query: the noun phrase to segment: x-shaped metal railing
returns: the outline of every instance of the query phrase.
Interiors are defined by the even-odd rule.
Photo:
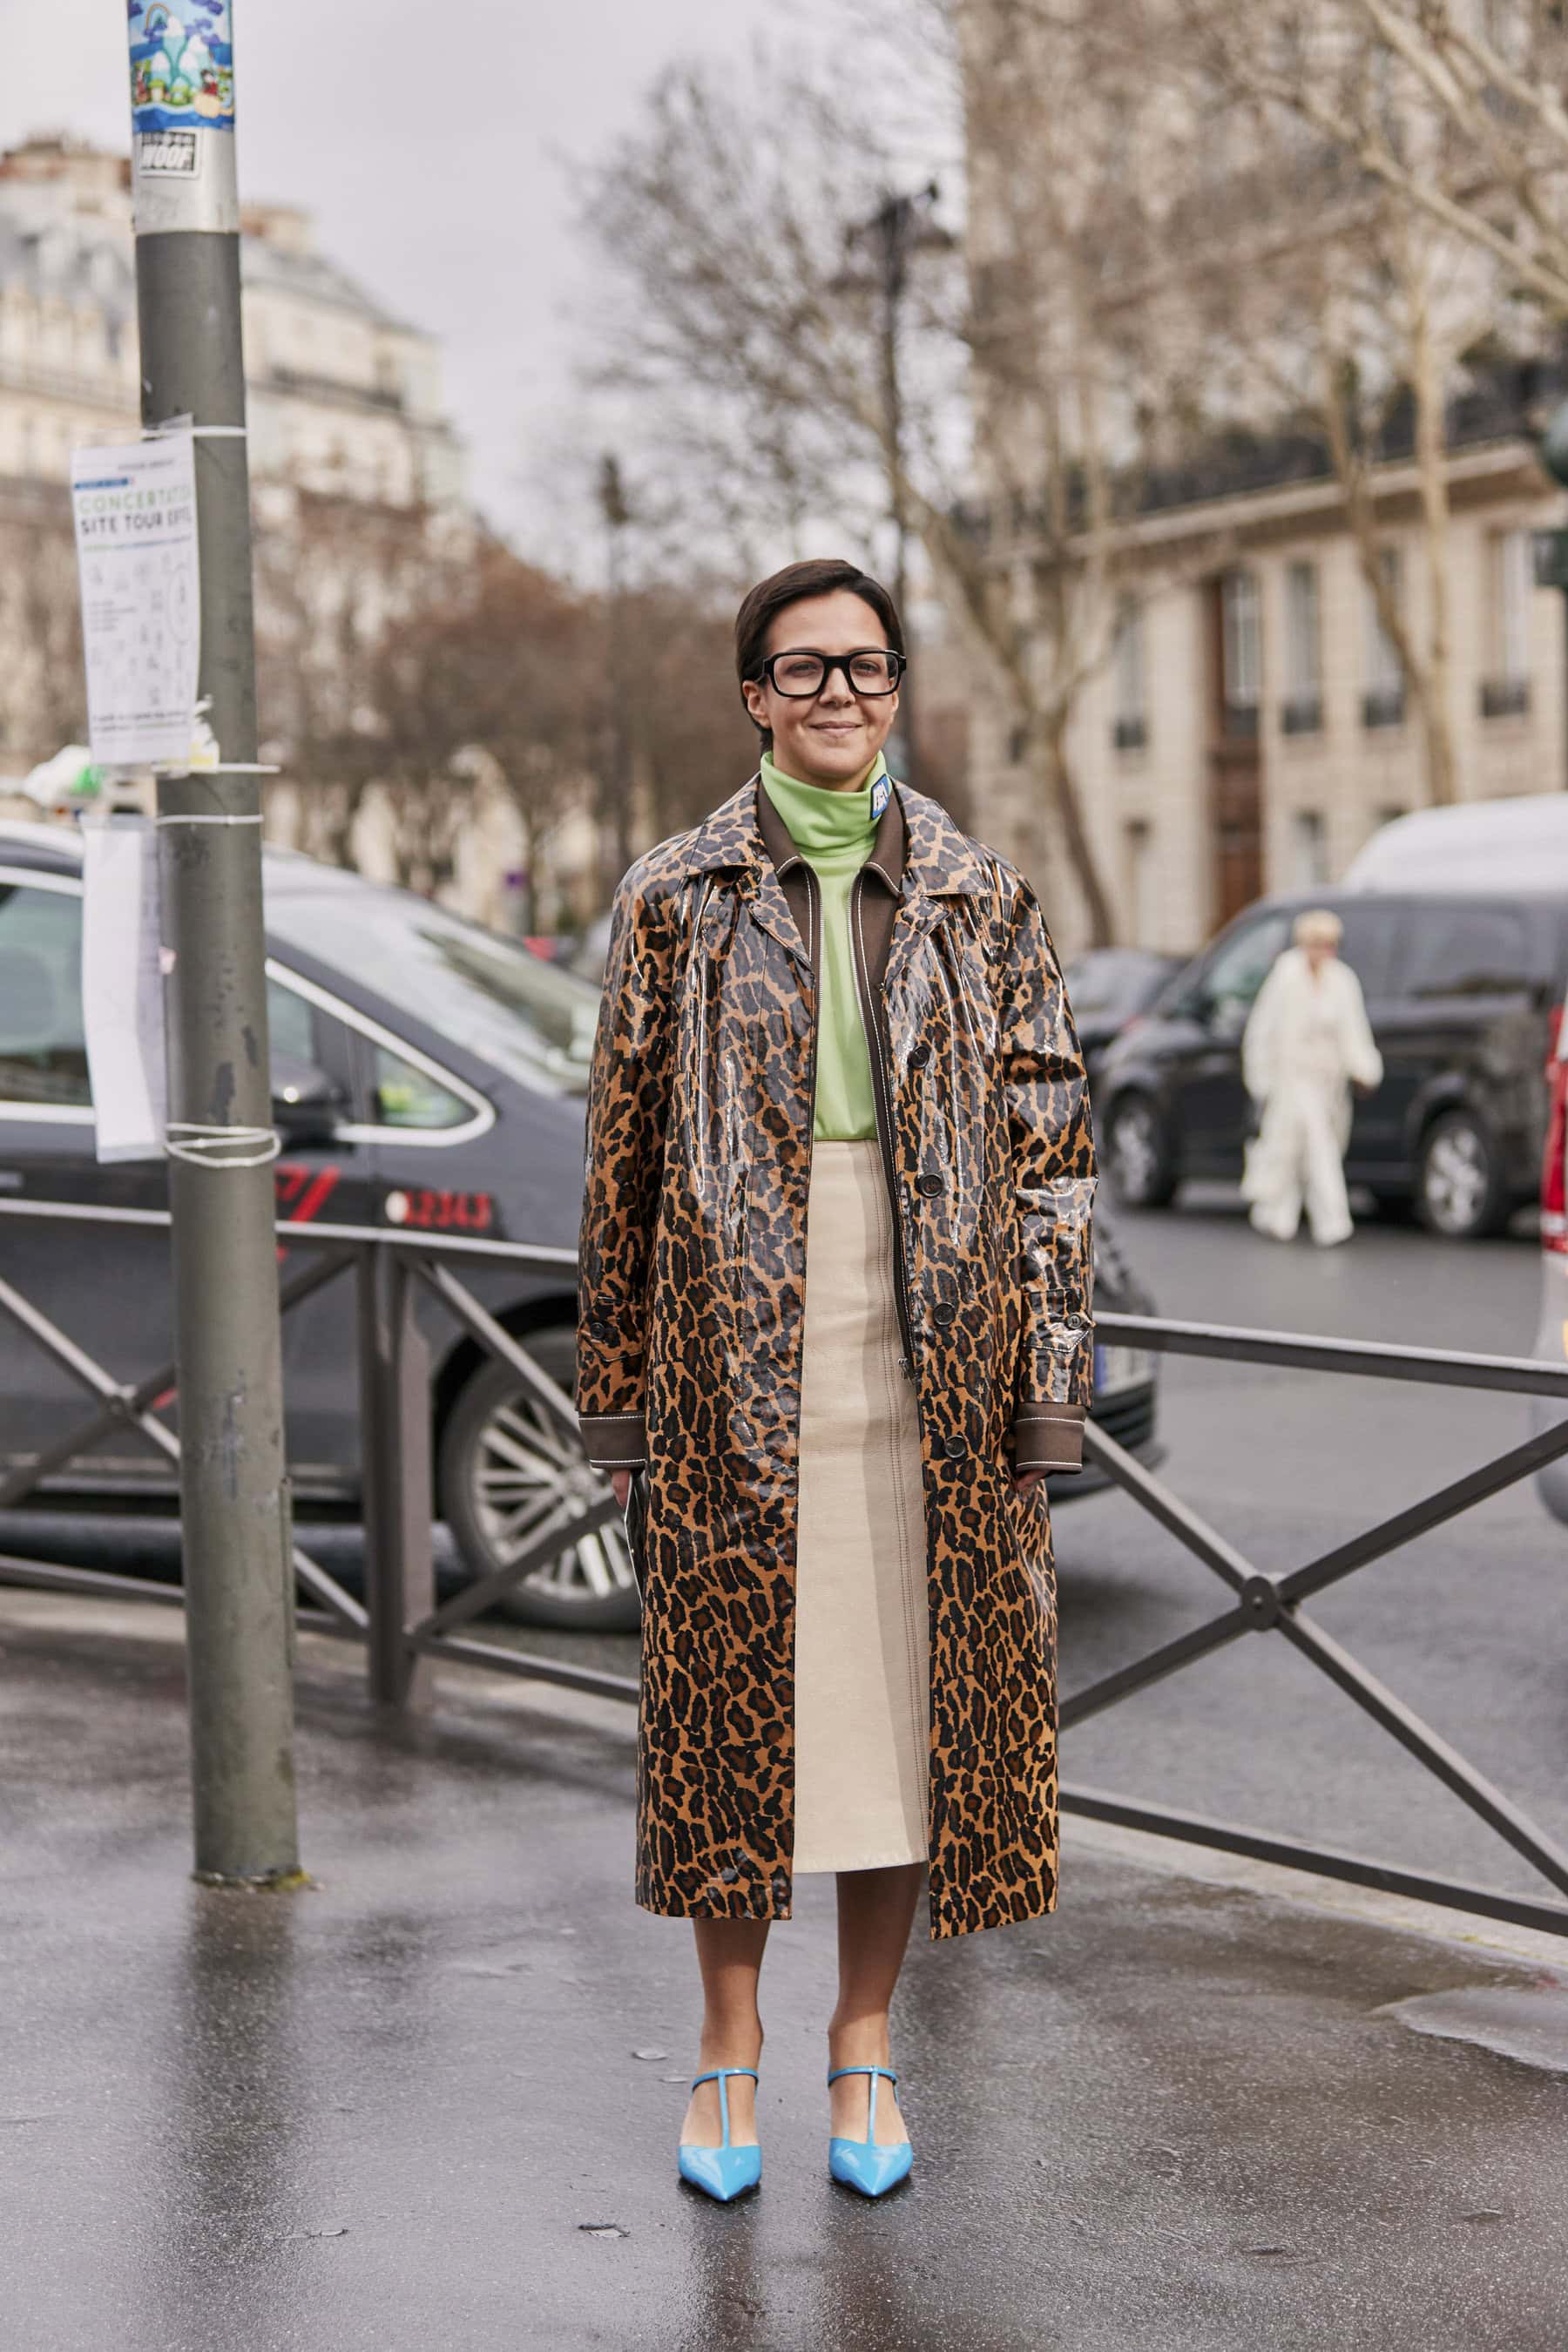
[[[1567,1417],[1324,1553],[1278,1578],[1259,1570],[1203,1517],[1090,1421],[1085,1454],[1230,1588],[1234,1603],[1181,1635],[1061,1700],[1060,1723],[1065,1731],[1251,1633],[1279,1633],[1531,1864],[1558,1893],[1568,1895],[1568,1853],[1303,1612],[1301,1602],[1568,1454]],[[1568,1413],[1568,1369],[1521,1360],[1254,1331],[1105,1313],[1096,1320],[1102,1338],[1172,1354],[1556,1399]],[[1568,1934],[1568,1906],[1515,1895],[1085,1789],[1063,1788],[1062,1807],[1082,1815],[1556,1933]]]
[[[452,1260],[478,1260],[559,1274],[575,1267],[572,1252],[504,1243],[314,1223],[303,1229],[280,1219],[278,1239],[310,1262],[284,1272],[279,1299],[284,1315],[352,1268],[356,1275],[366,1594],[363,1603],[296,1542],[291,1551],[303,1624],[366,1643],[373,1695],[399,1705],[416,1694],[421,1659],[443,1654],[623,1696],[625,1681],[493,1645],[454,1639],[455,1631],[563,1551],[619,1516],[608,1486],[584,1465],[562,1475],[555,1494],[545,1496],[523,1544],[503,1565],[437,1605],[432,1547],[431,1394],[427,1346],[413,1315],[414,1284],[423,1284],[487,1354],[503,1360],[574,1451],[579,1427],[571,1399],[452,1271]],[[117,1429],[133,1429],[177,1471],[180,1440],[156,1410],[176,1395],[176,1367],[170,1361],[134,1383],[121,1381],[14,1284],[0,1276],[0,1314],[26,1333],[91,1397],[94,1410],[41,1451],[0,1475],[0,1510],[16,1509],[58,1472]],[[181,1590],[64,1563],[0,1554],[0,1581],[180,1603]],[[90,1223],[168,1225],[167,1211],[94,1209],[88,1204],[0,1202],[0,1213]]]
[[[464,1636],[459,1631],[549,1559],[615,1518],[614,1497],[587,1469],[566,1473],[529,1528],[527,1543],[502,1567],[437,1603],[431,1543],[430,1387],[427,1346],[412,1310],[416,1284],[425,1286],[487,1354],[505,1362],[563,1438],[578,1433],[572,1400],[452,1270],[463,1259],[570,1268],[571,1253],[470,1239],[313,1224],[305,1232],[280,1223],[279,1240],[320,1254],[281,1281],[285,1313],[353,1266],[357,1278],[367,1595],[363,1604],[296,1545],[293,1564],[312,1627],[366,1643],[372,1693],[396,1705],[420,1696],[428,1660],[446,1658],[635,1703],[637,1681]],[[1249,1633],[1279,1633],[1535,1868],[1552,1888],[1568,1898],[1568,1853],[1304,1612],[1302,1602],[1568,1454],[1568,1416],[1318,1557],[1279,1577],[1264,1572],[1090,1419],[1085,1455],[1230,1589],[1229,1607],[1061,1701],[1060,1724],[1067,1730]],[[1568,1368],[1503,1358],[1101,1314],[1100,1337],[1162,1353],[1553,1399],[1568,1410]],[[1568,1904],[1545,1903],[1070,1784],[1061,1791],[1064,1811],[1503,1920],[1568,1935]],[[117,1426],[133,1427],[175,1465],[179,1440],[153,1409],[174,1387],[172,1364],[132,1385],[120,1382],[12,1285],[0,1278],[0,1309],[70,1373],[95,1401],[93,1412],[43,1452],[0,1478],[0,1509],[14,1508],[47,1477]],[[179,1591],[96,1570],[0,1555],[0,1580],[178,1602]],[[0,1202],[0,1212],[99,1221],[102,1213],[72,1205]],[[120,1210],[100,1221],[167,1223],[165,1212]]]

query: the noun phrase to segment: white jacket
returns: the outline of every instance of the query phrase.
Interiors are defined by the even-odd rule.
[[[1305,950],[1292,947],[1280,954],[1264,982],[1247,1024],[1242,1044],[1242,1071],[1247,1092],[1261,1104],[1280,1089],[1300,1081],[1341,1092],[1353,1082],[1371,1089],[1382,1083],[1383,1064],[1368,1024],[1361,985],[1354,971],[1338,957],[1327,961],[1315,977]]]

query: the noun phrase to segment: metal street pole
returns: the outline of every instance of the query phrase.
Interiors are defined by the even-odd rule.
[[[890,196],[874,218],[874,229],[881,247],[883,311],[881,364],[886,431],[890,453],[890,502],[895,538],[894,593],[900,615],[906,616],[908,576],[908,522],[903,468],[904,429],[900,366],[900,311],[906,286],[914,211],[912,201],[907,196]],[[911,782],[916,781],[915,710],[910,671],[900,682],[900,728],[906,746],[905,767]]]
[[[613,452],[602,458],[599,483],[600,506],[606,530],[606,572],[611,716],[611,772],[606,781],[602,819],[601,857],[606,845],[612,844],[616,871],[607,877],[606,898],[631,864],[631,755],[627,721],[625,634],[623,535],[632,518],[618,462]]]
[[[940,193],[934,181],[915,195],[889,193],[873,215],[847,232],[847,244],[868,244],[875,258],[880,303],[879,352],[884,436],[888,457],[889,514],[894,527],[894,595],[907,630],[908,558],[910,531],[904,467],[905,438],[900,364],[901,315],[911,255],[920,250],[950,248],[952,239],[930,217]],[[904,775],[916,783],[914,674],[911,667],[900,682],[898,731],[904,748]]]
[[[211,741],[199,772],[161,776],[157,793],[169,1075],[169,1172],[177,1352],[182,1522],[196,1876],[212,1883],[279,1886],[300,1879],[293,1757],[293,1575],[289,1502],[284,1451],[264,939],[248,490],[229,12],[184,39],[167,11],[132,7],[133,179],[143,428],[194,419],[201,597],[199,696]]]

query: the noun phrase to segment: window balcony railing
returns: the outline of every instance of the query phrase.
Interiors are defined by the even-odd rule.
[[[1363,727],[1368,730],[1396,727],[1404,723],[1406,713],[1406,697],[1403,684],[1369,688],[1362,697],[1362,718]]]
[[[1482,719],[1526,716],[1531,709],[1531,680],[1525,677],[1504,677],[1482,680],[1479,688],[1479,709]]]
[[[1119,751],[1131,751],[1145,749],[1148,739],[1147,720],[1142,716],[1122,716],[1115,719],[1112,731],[1114,748]]]
[[[1321,732],[1323,726],[1323,710],[1321,695],[1315,691],[1287,698],[1280,706],[1280,729],[1283,735],[1299,737]]]
[[[1244,704],[1226,701],[1223,706],[1221,717],[1221,731],[1226,740],[1234,742],[1256,741],[1259,734],[1259,706],[1255,702]]]

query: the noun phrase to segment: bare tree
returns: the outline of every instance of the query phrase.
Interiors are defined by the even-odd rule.
[[[68,512],[61,498],[58,513],[43,507],[7,520],[0,536],[0,608],[5,625],[8,672],[0,709],[9,706],[12,733],[37,760],[50,755],[68,742],[86,740],[86,691],[77,563]]]
[[[657,837],[698,821],[733,788],[734,781],[755,758],[756,740],[740,698],[733,664],[730,596],[710,583],[687,587],[655,579],[626,598],[626,641],[627,709],[635,768],[646,795],[649,824]]]
[[[1436,227],[1469,239],[1498,265],[1505,287],[1521,289],[1559,318],[1568,314],[1568,23],[1562,8],[1534,0],[1491,0],[1484,9],[1470,0],[1319,0],[1345,57],[1373,49],[1378,63],[1370,82],[1343,73],[1294,98],[1322,133],[1349,148],[1362,171]],[[1426,121],[1428,135],[1413,143],[1408,131],[1413,119]]]
[[[1135,562],[1122,525],[1137,506],[1139,410],[1122,389],[1131,352],[1147,371],[1157,356],[1147,321],[1110,318],[1102,298],[1118,268],[1116,240],[1147,236],[1150,221],[1130,205],[1111,104],[1079,139],[1070,194],[1039,127],[1060,105],[1042,105],[1044,57],[1034,79],[996,64],[1012,34],[1005,0],[986,0],[952,47],[963,75],[951,97],[969,109],[972,152],[1005,152],[1027,185],[998,185],[989,249],[931,264],[914,291],[900,416],[886,397],[885,348],[874,297],[846,248],[846,229],[875,208],[890,178],[872,130],[822,92],[773,74],[759,104],[700,69],[686,68],[660,84],[637,131],[606,163],[592,189],[588,218],[635,294],[615,328],[614,379],[638,391],[662,425],[661,445],[718,496],[697,524],[733,502],[800,535],[805,518],[819,538],[828,516],[868,538],[889,502],[918,534],[937,583],[1014,715],[1093,939],[1113,935],[1113,909],[1069,752],[1071,719],[1084,687],[1109,656],[1121,574]],[[1017,845],[1027,864],[1047,847],[1026,812]]]
[[[1283,0],[1237,9],[1223,0],[1120,0],[1130,47],[1160,56],[1172,88],[1197,115],[1206,97],[1227,120],[1210,218],[1178,241],[1180,280],[1241,387],[1285,425],[1315,433],[1331,457],[1365,589],[1401,670],[1422,738],[1428,798],[1440,803],[1457,797],[1451,670],[1448,414],[1462,355],[1507,321],[1509,289],[1493,257],[1452,221],[1447,204],[1414,205],[1404,184],[1455,192],[1474,186],[1476,154],[1423,80],[1392,52],[1377,21],[1385,0],[1322,0],[1308,13]],[[1396,462],[1414,466],[1426,618],[1417,631],[1388,562],[1387,479]],[[1366,140],[1373,135],[1401,163],[1397,177],[1367,170]]]
[[[300,796],[304,822],[300,846],[336,864],[353,864],[355,827],[373,785],[395,786],[407,810],[418,790],[403,769],[393,781],[385,774],[390,740],[379,697],[385,680],[384,648],[389,629],[414,611],[445,607],[462,572],[468,541],[451,542],[441,518],[426,509],[375,504],[294,484],[267,484],[258,492],[262,525],[257,539],[258,698],[268,750]],[[410,739],[407,752],[417,761],[418,744]],[[391,743],[395,764],[405,747]]]

